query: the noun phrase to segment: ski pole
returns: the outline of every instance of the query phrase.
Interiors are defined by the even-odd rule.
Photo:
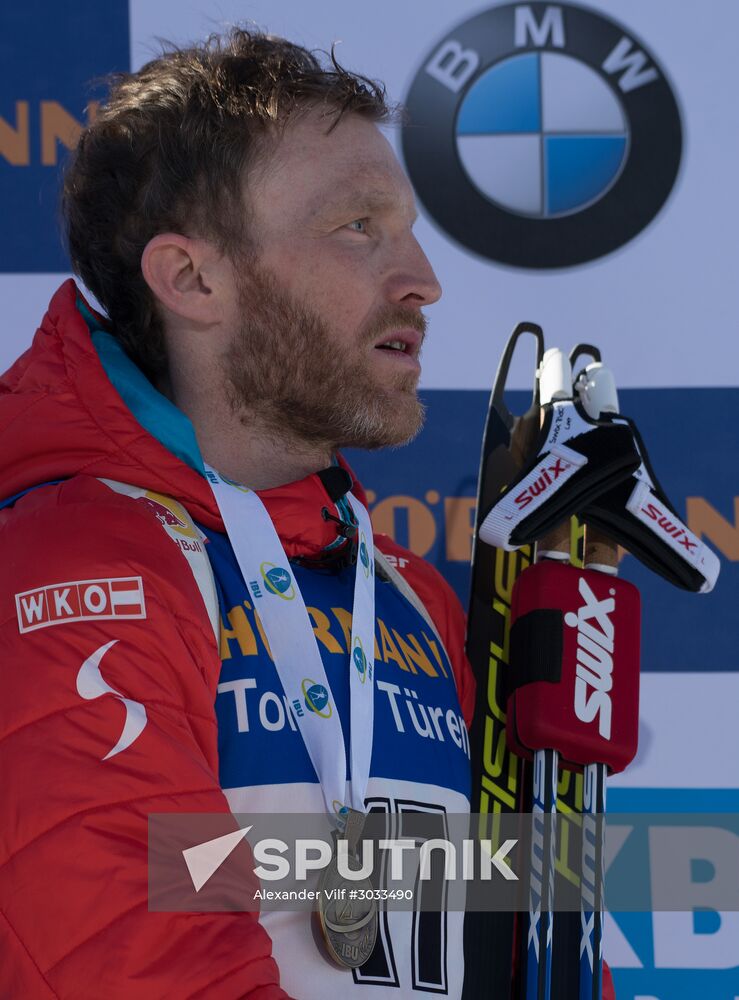
[[[583,766],[582,847],[580,881],[580,914],[581,932],[579,956],[579,1000],[602,1000],[602,959],[604,852],[607,765],[603,763],[592,763]],[[586,526],[584,548],[584,568],[615,575],[617,563],[617,546]]]
[[[602,833],[599,827],[607,769],[619,771],[633,758],[636,744],[639,596],[632,584],[613,578],[592,532],[587,556],[592,568],[579,569],[570,564],[570,519],[538,541],[536,564],[523,572],[515,583],[511,604],[511,669],[506,736],[514,752],[534,756],[533,832],[528,918],[522,996],[527,1000],[549,1000],[554,991],[570,1000],[581,991],[591,1000],[601,994],[600,964],[592,964],[581,978],[576,948],[585,962],[589,945],[600,961],[602,925],[601,885]],[[578,985],[564,986],[571,976],[560,966],[555,985],[552,968],[556,794],[557,766],[560,762],[566,767],[585,772],[587,784],[585,877],[581,882],[581,925],[573,943],[570,968],[576,970]],[[571,367],[561,351],[546,351],[541,369],[540,390],[542,402],[573,399]],[[554,478],[542,476],[529,490],[543,503]]]
[[[533,763],[532,814],[532,837],[530,871],[529,908],[525,971],[525,1000],[551,1000],[553,955],[557,796],[559,753],[554,747],[535,750]],[[570,541],[570,524],[569,520],[538,541],[536,548],[536,563],[548,560],[563,562],[569,561]]]
[[[602,1000],[604,855],[607,764],[591,763],[583,767],[582,843],[580,882],[580,916],[581,932],[579,956],[579,1000]],[[619,404],[615,382],[610,371],[602,366],[600,352],[589,345],[582,344],[572,350],[569,361],[573,367],[578,356],[584,353],[590,354],[596,362],[583,371],[574,385],[575,392],[588,415],[599,420],[603,414],[619,414]],[[618,545],[595,528],[586,523],[583,547],[584,568],[615,577],[618,571]]]
[[[532,836],[529,883],[529,906],[523,982],[525,1000],[551,1000],[554,918],[554,890],[556,839],[557,784],[559,755],[556,749],[548,747],[534,753],[532,803]],[[540,402],[542,406],[555,400],[571,398],[572,392],[571,366],[562,351],[555,348],[546,351],[538,372]],[[570,548],[570,526],[568,518],[536,543],[536,563],[545,560],[568,561]]]

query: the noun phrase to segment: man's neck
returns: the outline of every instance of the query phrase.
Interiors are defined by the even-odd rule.
[[[312,447],[283,435],[265,431],[259,427],[258,421],[255,417],[253,423],[240,423],[235,427],[221,427],[213,431],[203,428],[195,428],[202,454],[207,463],[221,473],[256,490],[265,490],[299,480],[330,465],[334,456],[331,447]]]
[[[257,414],[235,413],[219,391],[203,391],[203,385],[180,379],[176,385],[167,376],[158,383],[159,390],[187,415],[193,425],[201,453],[205,461],[219,472],[256,490],[265,490],[299,480],[332,464],[335,449],[328,442],[308,443],[290,434],[287,420],[285,429],[275,430],[264,425]]]

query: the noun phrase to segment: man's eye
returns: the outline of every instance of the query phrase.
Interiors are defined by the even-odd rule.
[[[347,228],[349,228],[356,232],[364,233],[367,229],[367,219],[357,219],[348,224]]]

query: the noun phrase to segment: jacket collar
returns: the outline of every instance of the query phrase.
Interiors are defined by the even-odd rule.
[[[106,329],[105,321],[87,303],[71,279],[65,282],[54,296],[30,349],[0,379],[0,428],[6,443],[0,463],[0,496],[7,497],[38,484],[83,474],[118,480],[174,497],[205,527],[224,530],[220,515],[203,473],[203,464],[193,427],[188,418],[150,384]],[[324,517],[323,510],[340,519],[343,512],[332,499],[319,473],[315,473],[295,482],[259,493],[275,524],[288,556],[314,559],[343,547],[335,522]],[[364,493],[340,455],[336,461],[351,475],[354,496],[366,503]]]

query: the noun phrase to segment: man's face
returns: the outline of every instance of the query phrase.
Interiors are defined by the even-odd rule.
[[[234,337],[224,359],[232,405],[248,419],[254,413],[275,432],[288,430],[308,443],[373,448],[405,442],[420,429],[424,413],[415,393],[420,372],[419,355],[426,324],[420,308],[439,299],[440,287],[411,230],[416,212],[412,190],[386,139],[374,124],[351,113],[344,116],[334,130],[326,134],[331,120],[312,112],[289,124],[274,151],[267,154],[248,182],[249,232],[256,251],[236,268]]]

